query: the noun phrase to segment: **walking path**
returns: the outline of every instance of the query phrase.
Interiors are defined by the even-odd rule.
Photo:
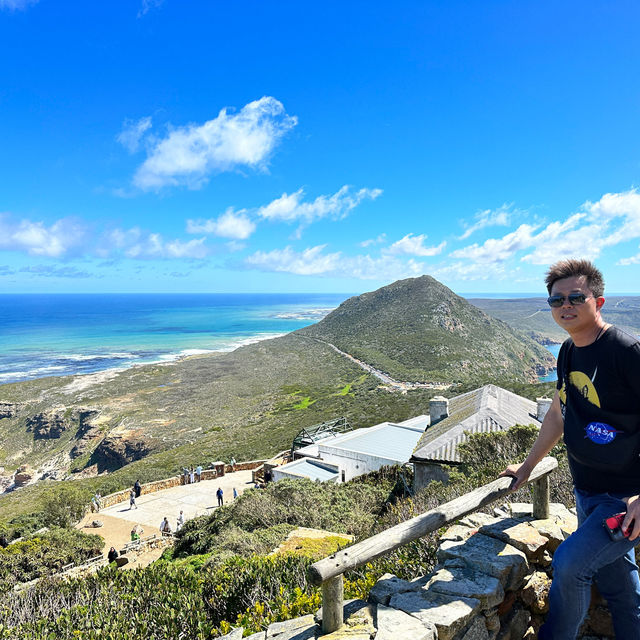
[[[140,525],[144,531],[143,536],[158,533],[160,524],[164,517],[168,517],[171,527],[175,531],[177,518],[181,509],[184,513],[185,521],[197,516],[209,514],[217,507],[216,492],[219,486],[223,490],[225,504],[233,500],[233,487],[240,494],[245,490],[253,486],[251,479],[252,473],[250,469],[226,474],[222,477],[189,485],[182,485],[140,496],[136,501],[138,508],[130,509],[128,501],[115,504],[102,510],[98,513],[88,513],[76,527],[86,532],[100,535],[105,541],[105,554],[112,545],[117,549],[122,548],[130,539],[130,533],[135,525]],[[90,526],[95,519],[104,522],[102,527],[94,528]],[[149,562],[156,559],[152,553]]]

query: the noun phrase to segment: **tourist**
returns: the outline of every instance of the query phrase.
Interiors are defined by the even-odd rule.
[[[233,497],[234,501],[238,496],[238,493],[235,487],[233,489]]]
[[[195,483],[195,471],[193,467],[192,467],[190,471],[190,483],[193,484]]]
[[[185,520],[184,517],[183,510],[180,510],[179,517],[178,515],[177,522],[176,531],[179,531],[184,524]]]
[[[91,501],[91,510],[97,512],[99,512],[101,508],[101,496],[99,492],[96,492],[92,498]]]
[[[202,467],[203,466],[199,465],[196,467],[196,471],[197,481],[199,482],[201,481]]]
[[[138,498],[140,497],[141,493],[141,485],[139,480],[136,480],[135,484],[134,485],[135,497]]]
[[[216,494],[217,498],[218,506],[223,506],[223,491],[221,487],[218,487]]]
[[[640,583],[633,551],[640,535],[640,463],[640,341],[635,337],[606,322],[602,317],[604,284],[601,272],[589,261],[571,259],[551,265],[546,277],[552,319],[570,335],[559,351],[557,391],[528,457],[522,464],[509,465],[501,475],[514,477],[511,489],[516,490],[528,479],[533,469],[560,439],[564,436],[576,497],[578,528],[555,551],[552,565],[553,579],[549,594],[549,612],[538,636],[540,640],[574,640],[589,609],[592,581],[607,601],[617,639],[640,639]],[[605,519],[624,513],[620,529],[621,539],[613,540],[603,525]]]
[[[188,468],[184,467],[183,468],[183,483],[184,485],[189,484],[189,472]]]
[[[131,531],[131,541],[134,542],[140,540],[139,527],[137,524]],[[140,533],[144,530],[140,529]]]
[[[235,472],[236,462],[235,458],[232,456],[230,460],[230,464],[232,472]]]
[[[118,553],[116,549],[112,546],[109,551],[108,554],[108,563],[112,563],[113,562],[117,559],[118,555]]]
[[[167,517],[165,515],[165,517],[161,523],[160,528],[160,532],[164,535],[169,535],[173,532],[172,531],[170,524]]]
[[[129,500],[130,505],[129,510],[133,507],[138,508],[136,502],[136,496],[133,487],[130,491]]]

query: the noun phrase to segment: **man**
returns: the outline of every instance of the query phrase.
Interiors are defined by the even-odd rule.
[[[549,613],[539,633],[540,640],[573,640],[589,608],[592,581],[596,583],[601,594],[608,600],[617,639],[640,640],[640,583],[633,549],[640,535],[640,345],[638,339],[605,322],[601,316],[604,288],[602,273],[587,260],[564,260],[551,266],[546,278],[550,307],[555,322],[570,334],[559,352],[557,391],[534,444],[526,460],[521,465],[510,465],[501,475],[514,477],[513,490],[519,488],[528,478],[533,468],[564,435],[575,490],[579,527],[555,552],[553,562],[553,579],[549,596]],[[624,512],[621,540],[613,541],[603,526],[604,519]]]
[[[218,504],[218,506],[223,506],[223,491],[221,487],[218,487],[216,493]]]
[[[173,532],[172,531],[168,518],[165,516],[159,527],[160,531],[163,535],[169,535]]]
[[[196,474],[198,483],[199,482],[201,481],[202,470],[202,466],[200,465],[199,464],[196,468]]]

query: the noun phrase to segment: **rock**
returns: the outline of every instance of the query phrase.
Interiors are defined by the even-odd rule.
[[[448,528],[446,532],[439,538],[440,542],[447,540],[452,541],[463,541],[478,532],[478,527],[471,527],[460,524],[456,524]]]
[[[377,608],[377,629],[376,640],[437,640],[437,633],[435,625],[428,623],[424,624],[414,617],[402,611],[380,604]]]
[[[278,640],[289,640],[295,638],[298,640],[297,636],[289,634],[296,632],[302,633],[307,629],[312,627],[316,628],[315,620],[313,615],[309,614],[295,619],[274,623],[269,626],[266,633],[266,640],[273,638],[278,638]],[[313,634],[305,637],[313,637]]]
[[[34,479],[36,475],[36,471],[27,465],[22,465],[15,473],[13,481],[16,487],[21,487],[25,486],[30,483]]]
[[[460,638],[455,640],[489,640],[490,635],[486,625],[482,616],[476,617],[471,625]]]
[[[116,566],[119,568],[129,563],[129,559],[127,556],[121,555],[115,559]]]
[[[27,430],[33,433],[35,439],[56,439],[61,437],[62,433],[68,429],[71,425],[66,415],[66,411],[65,407],[57,407],[44,412],[38,413],[27,418],[26,423]]]
[[[362,600],[357,599],[345,602],[343,609],[343,613],[344,627],[338,631],[344,634],[348,633],[353,634],[364,634],[375,635],[375,629],[374,620],[375,610],[374,605]],[[322,621],[322,608],[320,608],[314,617],[320,625]]]
[[[597,636],[611,638],[615,638],[615,634],[609,609],[605,606],[597,605],[599,606],[591,607],[585,622],[583,628],[587,633]]]
[[[243,632],[244,631],[243,627],[236,627],[229,633],[218,639],[221,640],[242,640]]]
[[[4,402],[0,402],[0,419],[7,418],[11,418],[17,415],[19,411],[22,407],[20,404]]]
[[[266,631],[260,631],[244,638],[244,640],[265,640],[266,636]]]
[[[392,574],[388,573],[380,577],[376,583],[371,589],[369,595],[369,601],[375,604],[379,604],[388,605],[390,599],[394,594],[415,590],[421,587],[420,586],[398,578]]]
[[[452,596],[464,596],[478,599],[481,603],[483,609],[490,609],[504,600],[504,591],[502,585],[498,579],[469,567],[463,568],[442,568],[434,574],[423,589]]]
[[[103,439],[97,447],[92,455],[91,461],[97,463],[99,469],[115,469],[145,457],[150,451],[147,441],[129,434],[112,433]]]
[[[534,613],[543,614],[548,611],[548,595],[551,584],[551,580],[546,573],[540,572],[534,572],[527,580],[521,592],[521,598],[525,605]]]
[[[99,528],[103,526],[103,522],[99,520],[96,520],[92,521],[90,526],[94,528]]]
[[[478,533],[464,542],[444,542],[438,549],[438,559],[442,562],[450,558],[461,558],[469,565],[473,566],[478,570],[497,578],[501,581],[505,589],[518,589],[529,567],[527,559],[523,552],[510,545],[496,539]]]
[[[404,593],[393,596],[390,602],[390,606],[401,610],[413,616],[425,624],[430,623],[436,626],[438,640],[452,640],[458,632],[465,628],[470,621],[480,610],[480,601],[474,598],[458,597],[424,591],[413,593]]]
[[[564,541],[565,537],[562,530],[555,517],[542,520],[533,520],[529,523],[536,528],[538,532],[548,540],[546,549],[552,553],[556,550],[560,543]]]
[[[528,522],[522,522],[516,519],[511,518],[501,520],[481,527],[480,533],[490,536],[507,543],[520,550],[525,554],[530,562],[536,562],[541,558],[548,543],[548,538],[540,534],[538,530]]]
[[[502,619],[501,629],[497,636],[498,640],[522,640],[529,625],[531,617],[529,612],[523,609],[513,609],[511,613],[503,620]]]
[[[468,515],[459,521],[459,524],[465,526],[472,528],[478,529],[483,526],[490,525],[496,522],[500,519],[485,513],[479,512],[475,512]]]

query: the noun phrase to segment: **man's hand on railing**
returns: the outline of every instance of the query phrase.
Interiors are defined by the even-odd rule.
[[[499,477],[512,477],[513,479],[510,489],[514,492],[521,487],[528,480],[532,470],[524,463],[520,464],[513,464],[508,466],[504,471],[499,474]]]

